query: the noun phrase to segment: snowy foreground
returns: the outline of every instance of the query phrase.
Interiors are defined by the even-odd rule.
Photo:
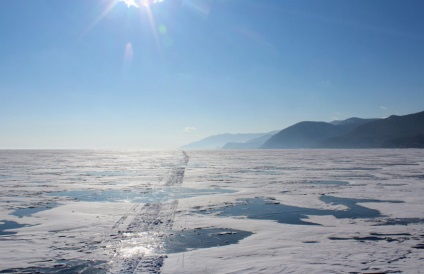
[[[0,151],[0,273],[176,273],[424,273],[424,150],[331,150],[167,151]]]

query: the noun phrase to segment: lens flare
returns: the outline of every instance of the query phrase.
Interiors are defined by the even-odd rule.
[[[125,47],[124,61],[127,65],[131,64],[131,63],[133,59],[134,53],[133,46],[131,42],[128,42]]]

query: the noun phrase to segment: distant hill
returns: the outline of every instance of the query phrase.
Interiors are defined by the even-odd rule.
[[[385,119],[378,120],[367,123],[354,128],[346,133],[318,142],[314,147],[321,148],[424,148],[424,111],[418,113],[401,116],[397,116],[393,115]]]
[[[275,134],[279,132],[280,131],[272,131],[260,137],[255,138],[247,141],[245,142],[230,142],[224,145],[222,149],[258,149]]]
[[[198,141],[189,144],[180,148],[183,149],[200,149],[198,150],[207,149],[221,149],[225,145],[230,142],[242,143],[256,138],[260,138],[268,133],[255,133],[237,134],[233,134],[225,133],[227,134],[222,134],[210,136]]]
[[[331,138],[339,136],[359,126],[379,120],[377,119],[362,119],[357,117],[339,121],[334,121],[330,123],[322,122],[313,122],[309,121],[305,122],[301,122],[282,130],[273,136],[266,142],[265,142],[261,148],[269,149],[296,148],[313,148],[317,146],[317,144]]]
[[[347,131],[351,130],[356,127],[371,122],[376,121],[381,119],[372,118],[370,119],[365,119],[354,117],[344,120],[336,120],[329,123],[340,127],[345,131]]]
[[[272,149],[285,148],[309,148],[319,141],[332,137],[339,135],[341,131],[338,127],[329,123],[321,122],[313,122],[308,121],[304,122],[301,122],[287,128],[272,136],[269,140],[265,142],[262,148]]]

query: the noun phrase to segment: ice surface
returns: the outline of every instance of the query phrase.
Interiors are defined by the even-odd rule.
[[[249,232],[231,229],[216,229],[218,228],[210,229],[206,228],[204,229],[197,229],[178,231],[169,233],[163,237],[164,247],[164,252],[169,254],[170,253],[174,253],[185,252],[194,249],[216,247],[221,246],[225,246],[230,244],[234,244],[243,239],[251,235],[253,233]]]
[[[20,224],[14,221],[2,220],[0,220],[0,236],[4,235],[15,234],[17,233],[11,230],[18,228],[24,227],[25,226],[24,224]]]
[[[120,202],[143,203],[149,203],[162,202],[170,200],[175,200],[205,195],[210,195],[220,193],[234,193],[235,191],[224,189],[192,189],[172,186],[174,187],[165,186],[165,187],[147,191],[146,190],[140,191],[134,190],[130,191],[108,190],[103,191],[95,190],[80,190],[53,192],[48,194],[54,196],[68,197],[75,200],[82,201],[111,202]]]
[[[34,272],[57,273],[61,271],[91,273],[347,273],[399,272],[420,274],[424,268],[424,150],[405,149],[401,150],[294,150],[204,151],[70,151],[0,151],[0,272]],[[244,201],[267,201],[269,206],[304,209],[297,217],[300,224],[288,224],[272,218],[253,218],[247,214],[220,214]],[[176,242],[174,251],[168,248],[170,239]],[[84,195],[99,199],[83,199]],[[276,210],[283,217],[284,210]]]
[[[331,215],[339,219],[342,218],[349,218],[353,219],[360,218],[372,218],[383,217],[378,210],[377,210],[358,205],[358,203],[376,202],[397,203],[399,201],[372,200],[364,199],[342,198],[325,195],[321,195],[320,200],[328,204],[340,204],[346,206],[347,208],[343,210],[328,210],[295,206],[285,205],[272,199],[246,199],[238,201],[235,205],[228,205],[228,204],[221,208],[211,209],[206,211],[204,210],[198,213],[203,213],[212,214],[216,213],[220,216],[244,216],[250,219],[257,219],[274,220],[280,223],[303,225],[317,225],[313,223],[304,221],[301,219],[307,219],[307,216],[316,215],[320,216]]]
[[[27,208],[23,208],[17,209],[11,213],[10,213],[11,215],[19,217],[19,218],[32,216],[34,214],[41,211],[48,210],[54,207],[58,206],[58,204],[47,204],[47,205],[35,207],[33,206]]]
[[[305,182],[310,184],[327,185],[347,185],[350,183],[343,181],[335,181],[324,180],[320,181],[313,181]]]

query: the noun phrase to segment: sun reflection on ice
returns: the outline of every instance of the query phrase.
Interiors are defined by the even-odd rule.
[[[116,255],[121,258],[132,258],[137,257],[157,255],[163,248],[163,243],[161,240],[161,234],[157,232],[143,232],[139,233],[122,233],[123,238],[120,242],[118,247],[116,251]]]

